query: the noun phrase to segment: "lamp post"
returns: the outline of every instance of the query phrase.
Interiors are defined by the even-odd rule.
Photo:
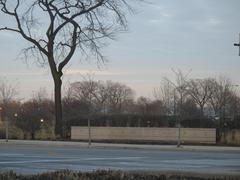
[[[42,117],[40,120],[40,135],[41,137],[39,138],[44,139],[44,120]]]
[[[179,148],[181,145],[181,128],[180,119],[178,119],[178,136],[177,147]]]
[[[9,130],[8,123],[8,119],[9,118],[5,117],[5,125],[6,131],[5,129],[6,137],[6,142],[8,142],[8,138]]]
[[[179,92],[180,96],[180,103],[179,114],[177,126],[178,130],[177,144],[177,148],[181,147],[181,123],[183,116],[183,101],[184,91],[188,91],[189,89],[189,88],[183,85],[178,88],[181,90],[179,90],[175,88],[174,91],[174,110],[176,114],[175,105],[176,107],[175,100],[175,91],[177,90]]]
[[[182,95],[180,94],[180,117],[179,115],[177,119],[176,114],[176,90],[178,91],[177,87],[176,86],[173,90],[173,102],[174,100],[173,104],[174,102],[173,107],[173,113],[175,121],[175,122],[177,125],[177,147],[178,149],[181,145],[181,119],[180,119],[182,115]]]
[[[91,146],[91,127],[90,118],[88,118],[88,148],[92,147]]]

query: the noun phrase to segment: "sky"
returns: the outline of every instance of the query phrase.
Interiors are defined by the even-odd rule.
[[[240,56],[238,56],[238,48],[233,46],[234,43],[238,43],[240,30],[240,0],[234,0],[145,0],[149,3],[134,4],[135,13],[127,15],[128,23],[128,31],[118,34],[116,41],[111,41],[108,46],[103,49],[103,53],[107,57],[108,62],[98,67],[94,58],[87,61],[81,60],[81,57],[74,57],[70,63],[64,70],[65,74],[63,80],[65,86],[71,82],[83,80],[87,74],[92,74],[93,80],[110,80],[120,82],[126,84],[135,91],[137,96],[143,96],[152,97],[153,89],[160,86],[163,77],[174,78],[172,69],[180,69],[184,73],[191,71],[188,78],[196,78],[217,77],[221,75],[229,77],[236,84],[240,84]],[[5,78],[9,81],[16,84],[19,90],[19,97],[26,99],[30,97],[41,88],[45,88],[51,97],[53,93],[53,83],[49,68],[40,68],[33,60],[29,60],[27,63],[18,57],[20,50],[26,46],[26,42],[13,33],[7,32],[0,32],[0,77]],[[8,20],[4,17],[0,17],[0,26],[4,26]]]

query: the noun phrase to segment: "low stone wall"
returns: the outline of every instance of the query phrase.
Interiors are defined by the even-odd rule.
[[[167,142],[169,143],[177,141],[178,133],[178,128],[153,128],[119,127],[91,127],[90,131],[90,135],[92,140],[118,140],[125,141],[148,141]],[[216,129],[200,128],[181,128],[181,143],[197,143],[216,144]],[[89,131],[88,127],[84,127],[72,126],[71,129],[71,140],[88,140],[89,136]]]

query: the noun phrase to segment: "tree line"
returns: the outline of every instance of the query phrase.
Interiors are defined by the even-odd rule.
[[[179,124],[184,127],[218,128],[219,136],[227,129],[240,128],[240,98],[238,92],[238,86],[232,83],[231,80],[225,77],[214,78],[192,79],[186,77],[180,70],[174,73],[176,78],[173,82],[167,78],[163,78],[160,86],[153,89],[153,98],[143,97],[136,97],[134,90],[122,83],[110,81],[96,81],[91,79],[70,83],[67,88],[63,98],[63,130],[64,138],[70,137],[70,127],[74,125],[87,126],[88,120],[90,120],[92,126],[117,126],[148,127],[175,127]],[[13,138],[29,138],[33,139],[38,138],[56,138],[54,131],[55,124],[54,115],[54,103],[52,99],[48,98],[46,91],[41,89],[26,101],[19,100],[17,87],[6,80],[0,79],[0,105],[1,109],[0,136],[4,137],[4,122],[8,121]]]

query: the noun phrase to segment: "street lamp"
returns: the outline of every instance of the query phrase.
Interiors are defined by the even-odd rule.
[[[175,100],[175,91],[177,90],[179,92],[180,96],[180,106],[179,110],[180,108],[179,114],[180,112],[178,119],[178,124],[177,122],[178,126],[177,124],[178,131],[177,144],[177,148],[181,147],[181,123],[183,116],[183,93],[189,90],[189,87],[184,85],[183,85],[179,87],[176,87],[174,89],[174,112],[176,107]],[[180,89],[180,91],[177,89],[178,88]]]
[[[176,93],[177,87],[176,87],[172,90],[174,91],[173,94],[174,92],[173,97],[174,105],[173,109],[174,107],[173,111],[174,115],[175,123],[177,123],[177,147],[178,149],[181,145],[181,119],[180,119],[182,116],[182,95],[180,95],[180,104],[181,102],[180,107],[181,105],[180,110],[180,116],[178,116],[177,120],[176,117]]]
[[[5,117],[6,127],[6,142],[8,142],[8,138],[9,130],[8,123],[8,119],[9,118]]]
[[[17,118],[18,116],[17,112],[16,114],[15,112],[14,117]]]
[[[88,119],[88,148],[90,148],[91,144],[91,140],[92,142],[91,137],[91,124],[89,116]]]
[[[5,117],[5,130],[6,142],[8,142],[9,136],[9,124],[8,117]],[[3,109],[3,108],[0,107],[0,120],[1,118],[2,113],[1,115],[1,113]],[[14,117],[17,118],[18,116],[17,112],[16,114],[15,112]]]
[[[41,117],[40,122],[43,123],[44,121],[43,117],[42,119]]]

